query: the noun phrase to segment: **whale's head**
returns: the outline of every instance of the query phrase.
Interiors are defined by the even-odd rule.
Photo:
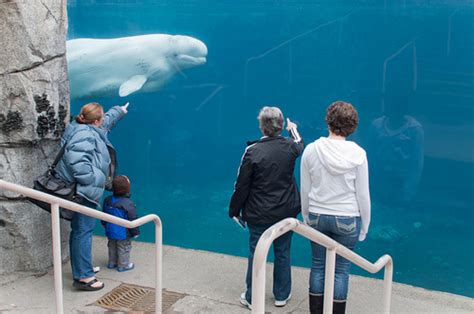
[[[170,37],[170,44],[168,53],[167,57],[172,63],[176,65],[181,69],[193,67],[199,65],[206,63],[206,59],[208,50],[205,44],[201,41],[192,37],[186,36],[177,35]]]
[[[206,45],[199,40],[189,36],[162,34],[149,34],[136,36],[105,39],[79,38],[67,41],[67,55],[68,71],[72,98],[79,98],[115,95],[118,89],[119,96],[123,97],[139,91],[154,91],[158,90],[177,73],[185,76],[181,70],[204,64],[208,53]]]

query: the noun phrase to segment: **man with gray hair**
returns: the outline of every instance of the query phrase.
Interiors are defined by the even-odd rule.
[[[287,119],[287,129],[291,138],[281,136],[284,123],[283,115],[280,109],[276,107],[263,107],[258,115],[259,125],[263,137],[257,141],[249,142],[242,159],[229,208],[229,217],[245,221],[248,226],[250,235],[249,242],[249,254],[246,281],[247,291],[241,294],[240,302],[251,309],[252,264],[255,248],[260,237],[266,229],[285,218],[298,216],[301,207],[300,198],[293,173],[296,159],[300,156],[304,148],[304,143],[298,133],[296,124]],[[273,292],[275,299],[275,306],[285,306],[291,297],[291,267],[290,252],[292,232],[288,232],[275,240],[273,244],[274,253]]]

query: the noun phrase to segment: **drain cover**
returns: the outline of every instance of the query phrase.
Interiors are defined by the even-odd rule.
[[[154,312],[155,308],[155,290],[156,289],[129,284],[122,284],[92,304],[103,308],[127,312],[131,311]],[[186,294],[163,290],[162,300],[163,312],[171,308],[172,305],[182,298],[186,296]]]

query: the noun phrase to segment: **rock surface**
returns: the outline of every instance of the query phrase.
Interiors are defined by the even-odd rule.
[[[21,1],[0,1],[0,69],[0,179],[31,187],[33,178],[46,170],[59,148],[58,141],[69,119],[69,85],[67,76],[66,51],[65,43],[67,30],[67,0]],[[11,192],[0,190],[0,273],[7,273],[20,270],[43,271],[52,264],[50,215],[28,202],[21,196]],[[68,227],[66,223],[62,223],[63,257],[67,257],[67,237]]]

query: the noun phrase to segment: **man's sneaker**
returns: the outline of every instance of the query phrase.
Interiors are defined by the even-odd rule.
[[[251,304],[247,301],[245,296],[246,294],[244,291],[240,296],[240,303],[245,306],[249,308],[247,309],[252,309]]]
[[[277,307],[282,307],[286,305],[287,303],[291,298],[291,292],[287,299],[283,300],[279,301],[281,300],[275,300],[274,305]]]

